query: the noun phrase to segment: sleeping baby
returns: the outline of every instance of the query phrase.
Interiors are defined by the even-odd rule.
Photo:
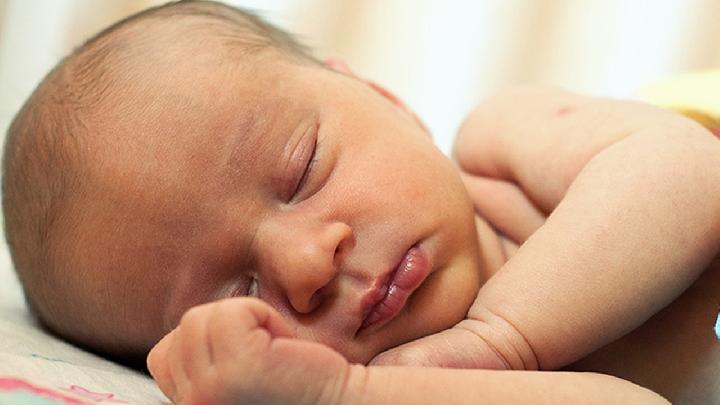
[[[213,2],[187,1],[152,8],[113,25],[76,50],[48,74],[16,116],[9,130],[4,153],[3,204],[7,241],[30,308],[47,329],[76,344],[124,361],[147,357],[149,370],[169,399],[183,403],[443,403],[596,401],[665,402],[659,395],[624,380],[600,374],[557,371],[632,331],[674,300],[700,276],[716,255],[720,240],[720,199],[706,197],[720,193],[720,164],[720,143],[707,129],[679,115],[644,104],[585,97],[554,89],[531,88],[508,90],[478,106],[461,126],[451,161],[436,148],[422,123],[389,91],[352,73],[341,61],[318,62],[286,34],[244,11]]]

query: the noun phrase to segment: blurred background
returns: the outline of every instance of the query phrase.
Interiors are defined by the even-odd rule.
[[[506,85],[518,83],[539,83],[557,85],[581,92],[616,97],[634,97],[642,85],[678,72],[720,67],[720,0],[456,0],[235,0],[227,3],[253,10],[271,22],[296,35],[320,57],[337,56],[346,60],[358,74],[385,85],[414,109],[430,128],[439,147],[446,152],[451,148],[453,136],[463,117],[477,101]],[[149,6],[164,3],[156,0],[0,0],[0,128],[4,133],[12,117],[35,86],[57,61],[90,36],[115,21]]]

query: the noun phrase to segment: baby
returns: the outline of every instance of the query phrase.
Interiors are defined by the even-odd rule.
[[[64,60],[44,79],[11,124],[4,152],[3,203],[7,240],[30,307],[48,329],[77,344],[123,360],[148,356],[148,367],[167,397],[181,403],[417,403],[497,401],[664,401],[651,392],[620,379],[592,373],[487,370],[555,370],[568,365],[641,325],[690,286],[716,255],[720,240],[720,199],[703,197],[720,192],[720,165],[720,143],[703,127],[678,115],[641,104],[590,98],[550,89],[515,89],[489,100],[471,113],[457,137],[453,163],[436,149],[422,124],[386,89],[355,76],[340,62],[319,63],[285,33],[240,10],[210,2],[181,2],[150,9],[108,28]]]

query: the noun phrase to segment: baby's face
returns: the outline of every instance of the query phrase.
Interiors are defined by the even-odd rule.
[[[479,258],[472,206],[452,163],[438,151],[422,128],[393,103],[359,80],[325,69],[282,62],[235,70],[188,64],[173,67],[176,73],[161,75],[137,94],[144,112],[124,117],[105,129],[123,135],[103,146],[107,152],[97,158],[95,199],[101,202],[87,217],[85,244],[102,247],[83,258],[106,279],[115,324],[131,328],[139,344],[150,345],[175,326],[188,307],[228,297],[253,295],[269,303],[287,319],[299,337],[326,343],[355,362],[366,362],[383,350],[451,326],[464,317],[479,288]]]

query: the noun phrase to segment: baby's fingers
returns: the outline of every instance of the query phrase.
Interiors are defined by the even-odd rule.
[[[197,307],[193,307],[184,314],[177,328],[166,335],[153,349],[148,356],[148,368],[163,392],[175,402],[179,402],[181,396],[192,390],[193,381],[197,381],[200,376],[207,371],[212,362],[207,335],[207,321],[212,309],[211,304],[206,304]]]
[[[272,340],[278,337],[292,337],[291,330],[279,313],[260,300],[247,298],[233,298],[205,304],[192,308],[184,314],[178,327],[167,335],[153,348],[147,360],[149,370],[161,389],[173,402],[206,403],[238,397],[257,391],[262,392],[264,388],[258,388],[268,367],[272,367],[272,362],[268,363],[268,355]]]
[[[171,331],[155,345],[148,355],[147,360],[147,366],[150,373],[162,392],[171,400],[175,398],[177,390],[170,369],[168,359],[168,355],[171,344],[174,337],[174,331]]]
[[[293,337],[291,329],[279,313],[263,301],[252,298],[233,298],[217,302],[209,319],[210,325],[208,332],[211,349],[215,356],[239,355],[238,347],[243,348],[242,353],[251,353],[255,351],[264,349],[272,339],[279,337]]]

